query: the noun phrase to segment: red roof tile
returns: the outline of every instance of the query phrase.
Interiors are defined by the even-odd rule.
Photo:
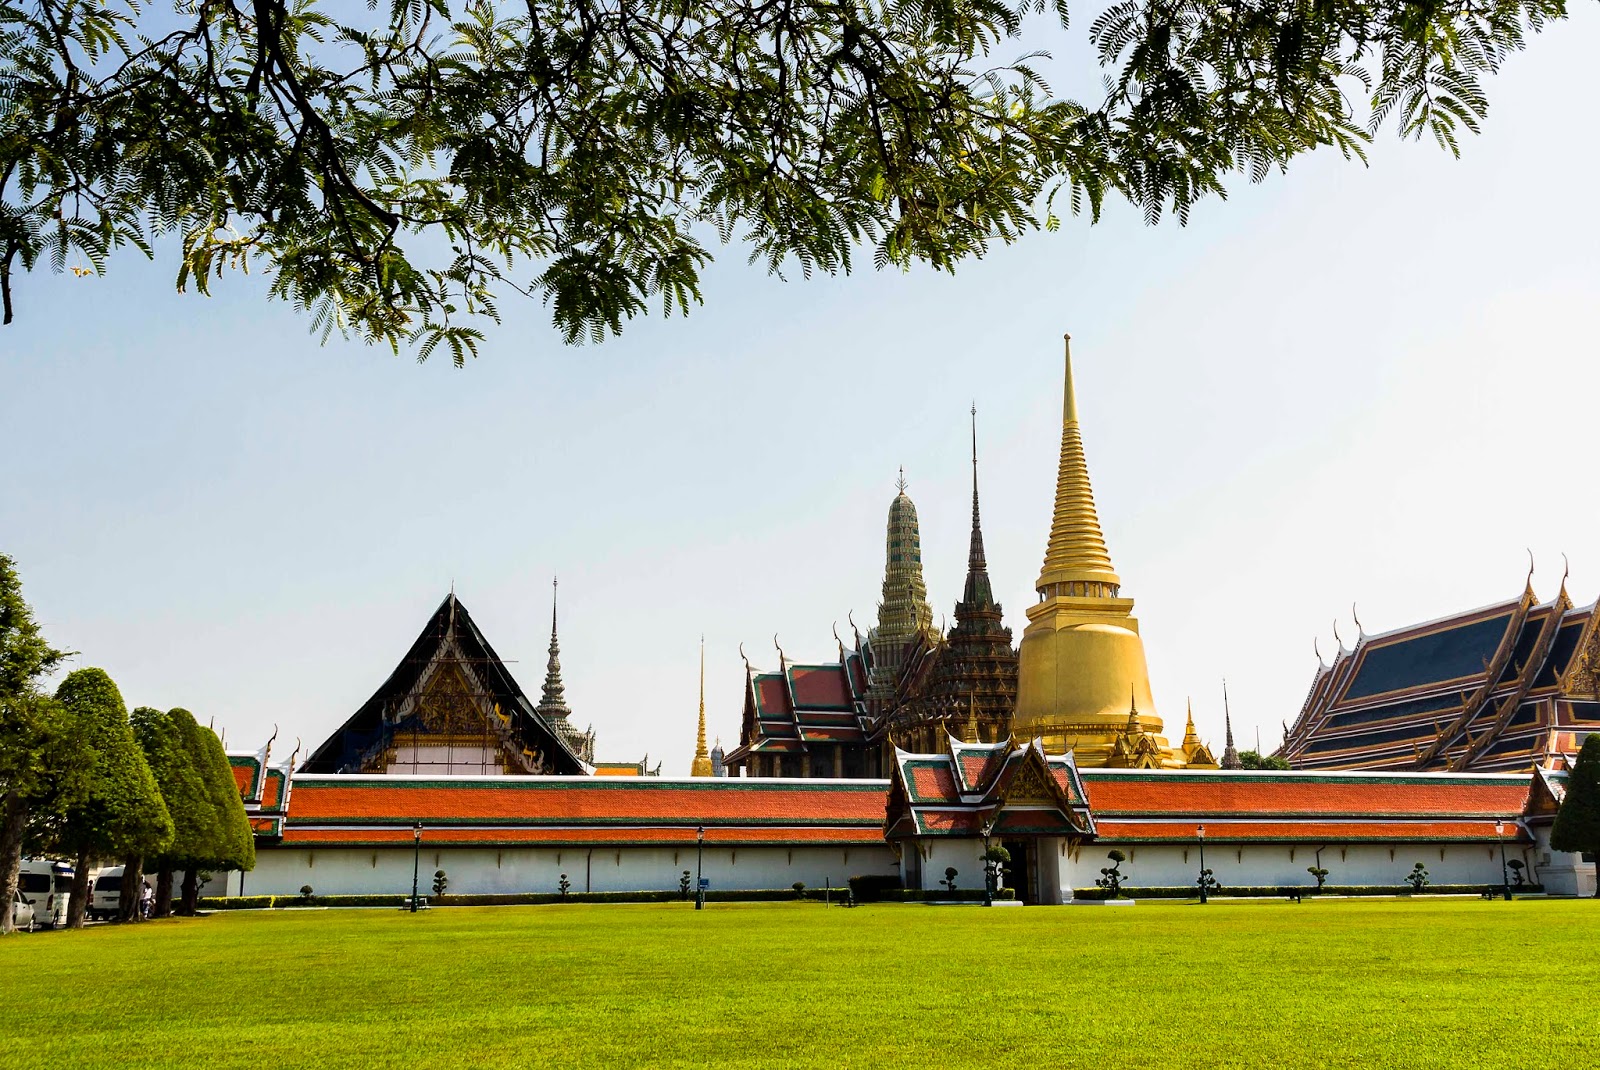
[[[664,828],[631,826],[612,828],[497,828],[430,827],[424,830],[424,843],[430,845],[471,843],[542,844],[614,844],[655,843],[695,846],[696,830],[691,827]],[[881,846],[884,842],[879,828],[818,827],[803,826],[706,828],[705,844],[718,846],[777,843]],[[414,836],[409,828],[290,828],[285,833],[284,844],[303,846],[373,844],[411,844]]]
[[[849,707],[850,701],[841,670],[837,667],[822,668],[810,667],[805,668],[797,667],[790,670],[790,676],[797,706],[810,707]]]
[[[1097,817],[1110,818],[1125,814],[1202,816],[1206,815],[1437,816],[1489,815],[1507,817],[1520,814],[1529,789],[1528,777],[1480,778],[1444,776],[1386,776],[1285,774],[1185,774],[1168,771],[1122,776],[1091,769],[1083,773],[1090,804]]]
[[[757,695],[761,709],[768,714],[785,714],[789,709],[787,692],[781,677],[773,675],[764,675],[756,678]]]

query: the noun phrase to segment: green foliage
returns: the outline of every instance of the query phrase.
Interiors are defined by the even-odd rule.
[[[679,886],[678,893],[680,899],[687,899],[692,882],[691,871],[686,869],[682,871],[679,881]]]
[[[1419,862],[1414,865],[1413,869],[1404,879],[1411,887],[1413,891],[1420,891],[1429,884],[1429,874],[1423,863]]]
[[[1326,868],[1314,865],[1307,867],[1307,872],[1315,878],[1316,882],[1317,890],[1321,891],[1325,888],[1325,883],[1330,871]]]
[[[1551,830],[1550,842],[1552,848],[1559,851],[1592,853],[1600,851],[1600,733],[1590,733],[1582,746],[1572,770],[1566,779],[1565,795]]]
[[[240,4],[181,0],[0,0],[0,297],[11,322],[14,269],[102,274],[118,247],[152,254],[155,241],[174,236],[182,251],[177,286],[203,292],[230,271],[270,271],[269,294],[308,314],[312,329],[466,361],[505,288],[544,302],[567,340],[601,339],[653,305],[668,315],[697,305],[710,240],[739,241],[771,271],[848,272],[863,245],[879,267],[923,262],[943,271],[1036,229],[1057,229],[1061,210],[1098,216],[1107,195],[1129,199],[1153,223],[1170,211],[1181,218],[1236,171],[1257,181],[1320,145],[1359,157],[1372,131],[1389,118],[1409,137],[1428,132],[1454,152],[1458,129],[1477,130],[1488,103],[1477,79],[1566,9],[1563,0],[1494,0],[1472,3],[1121,0],[1094,20],[1089,35],[1108,74],[1104,98],[1084,103],[1055,97],[1030,53],[1008,62],[1032,13],[1068,25],[1068,0],[972,0],[839,6],[834,0],[715,0],[692,6],[677,0],[399,0],[367,6],[284,0]]]
[[[941,882],[949,893],[954,894],[956,890],[956,879],[958,875],[958,870],[954,867],[947,867],[944,873],[944,878]]]
[[[314,894],[314,890],[312,886],[308,884],[300,886],[299,893],[302,898],[308,900],[312,898]]]
[[[1220,883],[1215,877],[1212,869],[1204,868],[1200,872],[1196,882],[1197,887],[1202,895],[1207,896],[1215,894],[1222,890]]]
[[[564,898],[568,895],[571,886],[567,873],[560,873],[558,884],[559,895]]]
[[[1095,882],[1097,887],[1103,890],[1107,898],[1116,898],[1120,893],[1123,877],[1119,867],[1126,859],[1126,855],[1118,849],[1113,849],[1108,852],[1107,856],[1113,865],[1109,867],[1104,867],[1100,870],[1101,876]]]
[[[1513,885],[1519,888],[1523,887],[1526,882],[1524,874],[1525,865],[1521,860],[1515,859],[1508,860],[1507,866],[1511,872]]]
[[[432,894],[436,896],[440,896],[444,895],[448,886],[448,877],[444,870],[440,869],[435,871],[432,882]]]
[[[0,553],[0,701],[14,700],[34,691],[37,681],[72,654],[50,646],[41,635],[31,608],[23,598],[20,577],[10,556]],[[0,198],[0,236],[5,225],[4,200]],[[4,107],[4,80],[0,73],[0,109]],[[5,790],[5,768],[0,765],[0,790]],[[0,132],[0,145],[4,144],[5,133]],[[5,47],[0,37],[0,50]],[[0,72],[5,70],[0,62]]]
[[[1241,751],[1239,755],[1242,768],[1250,770],[1288,770],[1292,767],[1286,759],[1273,755],[1263,755],[1253,750]]]
[[[895,874],[866,874],[849,877],[847,883],[849,890],[858,903],[866,903],[897,896],[902,886],[901,878]]]
[[[209,845],[210,855],[193,860],[198,868],[250,871],[255,867],[254,836],[221,741],[211,729],[200,725],[189,711],[176,707],[168,713],[182,734],[190,759],[204,783],[217,824],[214,838]]]
[[[83,854],[99,859],[158,854],[173,840],[173,824],[142,751],[135,741],[120,691],[103,670],[88,667],[67,675],[56,692],[56,699],[75,719],[81,739],[96,755],[85,796],[66,810],[64,819],[55,831],[54,846],[67,855]]]
[[[185,870],[211,864],[222,838],[221,821],[182,725],[171,714],[147,707],[138,707],[130,714],[130,723],[173,822],[174,834],[171,843],[159,853],[147,859],[147,865],[158,869]]]

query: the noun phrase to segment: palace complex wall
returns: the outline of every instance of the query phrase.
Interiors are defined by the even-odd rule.
[[[1297,770],[1243,772],[1229,726],[1220,762],[1189,721],[1177,743],[1170,742],[1149,685],[1142,637],[1099,527],[1068,353],[1053,519],[1027,625],[1016,647],[993,595],[981,528],[974,416],[972,518],[966,579],[949,630],[934,628],[923,577],[917,514],[902,477],[889,510],[879,620],[864,638],[854,626],[832,662],[791,662],[780,647],[776,672],[745,665],[740,744],[725,755],[705,746],[704,659],[692,778],[641,777],[650,762],[597,762],[594,731],[575,727],[562,682],[554,611],[542,700],[529,700],[452,590],[384,685],[304,761],[271,766],[270,750],[230,756],[257,836],[257,870],[216,882],[219,893],[407,893],[413,868],[446,870],[452,893],[556,892],[564,873],[572,891],[677,890],[684,869],[700,869],[718,891],[842,885],[852,876],[896,873],[908,888],[939,889],[953,868],[958,888],[981,886],[984,850],[997,843],[1011,853],[1009,882],[1027,902],[1057,903],[1094,884],[1115,849],[1128,888],[1195,888],[1202,861],[1224,887],[1310,887],[1317,866],[1334,886],[1396,887],[1419,861],[1435,884],[1498,885],[1502,854],[1553,893],[1592,893],[1595,864],[1548,849],[1548,829],[1563,795],[1568,759],[1600,720],[1600,616],[1560,595],[1543,604],[1532,593],[1471,613],[1360,640],[1321,669],[1281,751]]]

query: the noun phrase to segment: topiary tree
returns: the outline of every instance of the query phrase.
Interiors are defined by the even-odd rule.
[[[1411,872],[1403,879],[1411,885],[1413,892],[1420,892],[1429,882],[1429,874],[1423,863],[1417,862]]]
[[[441,896],[445,894],[448,886],[448,878],[446,873],[442,868],[435,871],[432,883],[432,894],[436,896]]]
[[[189,711],[175,707],[168,715],[183,737],[190,759],[204,785],[215,820],[208,840],[195,855],[185,860],[180,913],[191,916],[196,912],[201,870],[252,870],[255,865],[254,836],[221,741],[214,731],[200,724]]]
[[[987,848],[983,854],[986,894],[991,900],[999,887],[1004,868],[1012,860],[1009,851],[1003,846],[996,844]]]
[[[77,718],[83,737],[97,757],[84,798],[67,810],[53,841],[57,850],[75,860],[76,866],[67,925],[78,929],[83,925],[89,866],[97,859],[120,858],[135,862],[164,849],[173,839],[173,823],[139,745],[135,742],[123,698],[111,678],[100,668],[88,668],[69,673],[58,689],[55,698]],[[122,910],[130,913],[138,898],[140,879],[125,872],[122,884]]]
[[[31,608],[22,597],[21,581],[10,557],[0,553],[0,903],[9,904],[15,900],[22,850],[31,823],[60,817],[66,806],[78,800],[86,789],[94,757],[67,711],[39,691],[39,682],[70,654],[52,647],[43,639]],[[0,933],[11,932],[14,920],[10,909],[0,909]]]
[[[558,887],[559,893],[564,899],[567,896],[570,889],[570,882],[567,874],[561,873],[559,877]]]
[[[791,886],[796,898],[799,899],[804,898],[805,886],[804,882],[796,881]]]
[[[946,887],[948,892],[953,895],[956,889],[956,878],[958,875],[958,870],[954,867],[947,867],[944,873],[944,879],[940,882]]]
[[[172,819],[175,832],[171,844],[147,860],[157,876],[152,916],[165,917],[171,913],[174,872],[208,863],[221,836],[220,819],[183,728],[170,713],[148,707],[138,707],[130,714],[130,723]]]
[[[312,886],[308,884],[300,886],[299,893],[303,899],[310,900],[314,894],[314,890]]]
[[[1120,889],[1123,877],[1120,871],[1120,864],[1126,860],[1126,855],[1118,849],[1114,849],[1108,852],[1107,856],[1114,865],[1100,869],[1102,876],[1095,882],[1097,886],[1105,890],[1106,898],[1117,898],[1120,894]]]
[[[1313,876],[1316,881],[1316,890],[1320,892],[1324,888],[1326,879],[1329,874],[1329,870],[1325,868],[1314,865],[1307,867],[1307,872]]]
[[[1512,874],[1512,882],[1514,886],[1519,887],[1523,886],[1525,882],[1524,873],[1525,864],[1521,860],[1513,859],[1506,863]]]
[[[1600,856],[1600,733],[1590,733],[1581,748],[1576,763],[1567,779],[1565,795],[1551,830],[1550,843],[1554,850]],[[1600,899],[1600,881],[1596,881],[1595,896]]]
[[[688,897],[692,881],[691,871],[686,869],[682,871],[679,881],[679,890],[680,900],[686,900]]]

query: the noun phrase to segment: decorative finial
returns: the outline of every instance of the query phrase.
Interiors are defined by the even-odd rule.
[[[1324,659],[1320,653],[1319,643],[1318,639],[1314,637],[1313,643],[1316,656],[1320,667],[1325,665]]]
[[[1076,423],[1078,419],[1075,401],[1075,390],[1072,372],[1070,348],[1070,334],[1064,334],[1065,378],[1063,405],[1063,423]]]
[[[1365,636],[1364,629],[1357,614],[1356,603],[1352,602],[1352,616],[1358,628],[1358,641]]]
[[[1333,622],[1333,629],[1336,640],[1338,643],[1340,651],[1343,652],[1345,649],[1342,642],[1342,639],[1339,635],[1337,627],[1337,621],[1336,618]]]
[[[896,486],[898,491],[903,494],[907,488],[908,484],[904,476],[904,471],[903,466],[900,466]]]

